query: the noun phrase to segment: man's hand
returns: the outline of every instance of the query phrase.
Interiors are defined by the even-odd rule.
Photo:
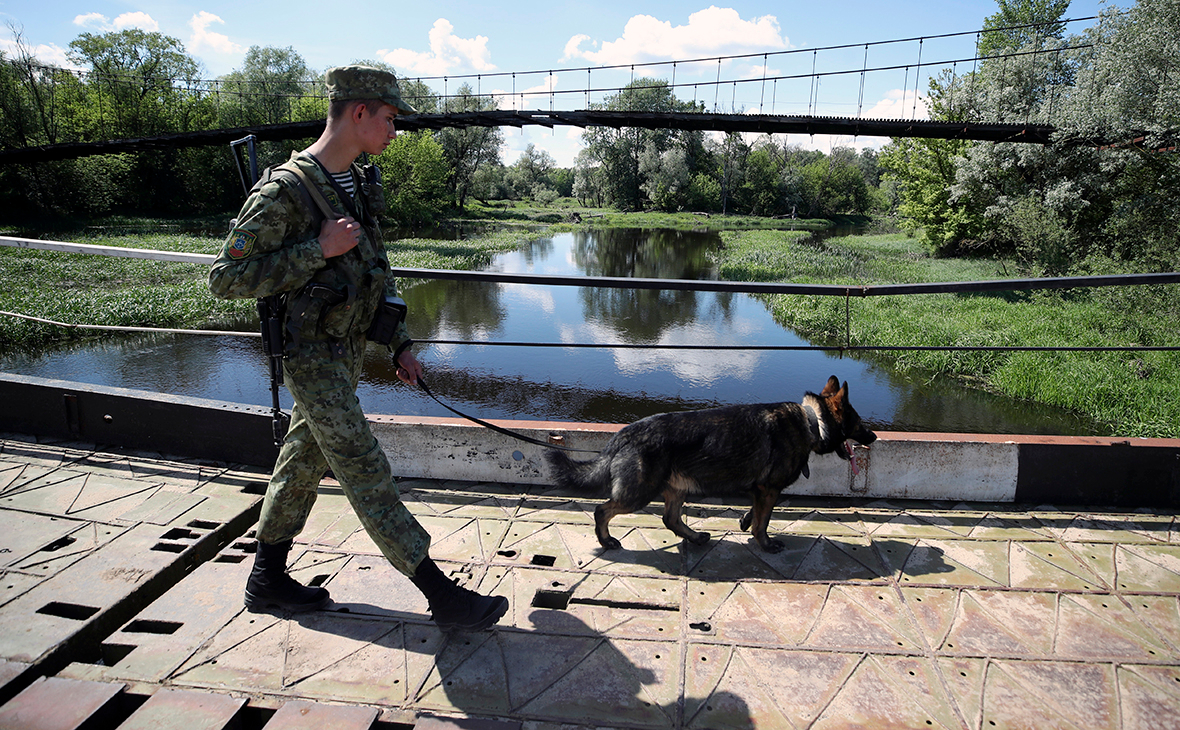
[[[419,377],[423,374],[422,366],[411,351],[407,349],[398,356],[396,374],[399,379],[407,384],[416,385]]]
[[[355,219],[349,216],[334,220],[324,220],[318,239],[325,259],[341,255],[345,253],[358,245],[361,226]]]

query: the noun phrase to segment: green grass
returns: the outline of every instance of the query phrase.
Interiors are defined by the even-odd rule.
[[[845,304],[843,297],[765,296],[775,320],[817,343],[863,346],[1180,346],[1180,301],[1176,285],[977,295],[955,294],[854,298],[851,302],[851,331],[846,333]],[[915,352],[886,353],[882,357],[894,367],[946,374],[1006,396],[1067,408],[1106,424],[1112,434],[1131,436],[1180,437],[1180,352],[1101,353]],[[901,235],[865,236],[831,239],[818,246],[800,242],[799,237],[781,231],[722,232],[725,248],[717,257],[723,279],[854,285],[978,280],[1009,278],[1003,263],[986,260],[929,258],[918,241]]]
[[[201,265],[0,247],[0,310],[72,324],[174,328],[217,329],[221,328],[250,329],[256,316],[254,300],[221,301],[213,297],[207,289],[208,267]],[[389,247],[391,265],[410,268],[473,269],[485,265],[495,253],[514,250],[527,238],[541,234],[520,228],[500,230],[467,240],[402,239]],[[42,235],[46,239],[96,245],[216,254],[224,243],[220,237],[165,233],[107,235],[98,228],[88,227]],[[56,340],[96,336],[93,331],[76,330],[0,315],[0,348],[33,349]],[[155,226],[156,222],[130,221],[101,227],[106,230],[129,230]],[[35,233],[19,232],[23,237],[34,237]]]

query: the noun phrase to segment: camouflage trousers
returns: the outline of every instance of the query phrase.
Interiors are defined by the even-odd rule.
[[[330,467],[369,536],[395,568],[409,577],[428,552],[430,536],[403,504],[387,458],[372,433],[356,394],[366,340],[358,336],[345,342],[346,355],[333,360],[325,343],[304,343],[295,354],[284,359],[285,384],[295,400],[290,426],[268,485],[257,530],[257,539],[270,545],[294,538],[303,528],[317,496],[318,484]]]

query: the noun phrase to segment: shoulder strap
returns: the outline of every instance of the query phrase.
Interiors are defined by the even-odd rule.
[[[311,182],[304,172],[296,166],[281,165],[278,169],[289,171],[297,178],[304,190],[306,190],[311,199],[323,214],[325,218],[339,218],[339,213],[332,208],[316,185]]]

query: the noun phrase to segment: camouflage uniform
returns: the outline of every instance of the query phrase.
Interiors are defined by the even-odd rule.
[[[370,429],[356,395],[368,329],[380,301],[397,293],[377,224],[365,196],[359,167],[352,166],[357,191],[354,218],[363,225],[359,245],[342,255],[325,259],[318,239],[320,222],[291,174],[272,175],[251,193],[210,273],[210,289],[218,298],[255,298],[279,294],[286,308],[284,381],[295,402],[290,425],[267,490],[256,535],[261,543],[276,544],[293,538],[302,530],[314,502],[321,477],[330,467],[369,535],[394,567],[409,576],[428,552],[430,537],[402,503],[388,461]],[[298,167],[342,216],[348,209],[341,201],[343,191],[331,181],[315,159],[304,153],[294,153],[287,165]],[[389,345],[394,352],[410,340],[403,324]]]

